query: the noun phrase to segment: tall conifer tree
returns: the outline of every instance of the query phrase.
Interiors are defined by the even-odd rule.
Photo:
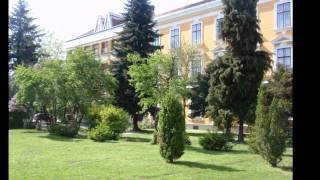
[[[127,12],[123,14],[124,20],[124,26],[122,32],[118,33],[119,37],[115,42],[114,47],[114,54],[118,59],[118,61],[114,61],[111,67],[113,73],[119,82],[119,88],[116,92],[116,100],[118,105],[129,112],[132,117],[133,121],[133,131],[138,131],[139,130],[137,122],[140,116],[139,113],[141,109],[138,104],[139,100],[138,96],[135,91],[134,87],[131,86],[128,81],[130,78],[127,73],[128,68],[131,64],[127,59],[127,55],[131,53],[135,53],[139,54],[143,58],[148,57],[148,55],[152,53],[161,48],[160,46],[153,45],[153,43],[158,36],[157,32],[153,30],[155,23],[152,19],[154,14],[154,6],[150,5],[150,0],[128,0],[125,8]]]
[[[228,53],[218,61],[216,63],[217,72],[211,75],[209,95],[208,96],[209,109],[214,118],[218,114],[219,117],[219,109],[223,109],[222,114],[227,113],[239,118],[239,127],[238,142],[244,142],[243,129],[243,124],[248,121],[255,114],[249,115],[253,108],[257,98],[258,88],[261,82],[265,72],[269,67],[270,63],[269,53],[264,51],[257,50],[257,44],[263,44],[262,36],[259,31],[259,27],[256,10],[258,0],[223,0],[224,8],[224,15],[222,30],[222,37],[226,43]],[[231,116],[227,116],[230,122],[232,120]]]
[[[26,1],[22,0],[19,0],[17,4],[9,18],[9,68],[14,69],[18,65],[32,65],[36,63],[41,55],[38,51],[41,46],[40,44],[42,35],[39,31],[37,25],[33,24],[35,18],[29,17],[29,10]]]

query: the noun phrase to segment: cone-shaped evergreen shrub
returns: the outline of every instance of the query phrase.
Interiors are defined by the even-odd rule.
[[[270,96],[270,92],[268,92],[266,88],[262,86],[259,91],[258,102],[256,113],[256,122],[253,133],[250,138],[250,145],[251,149],[258,153],[265,159],[274,167],[281,161],[281,157],[285,149],[286,145],[288,121],[286,113],[285,103],[280,99],[273,97],[271,102]]]
[[[169,93],[165,96],[160,105],[160,109],[159,120],[158,135],[160,147],[160,152],[161,156],[167,160],[167,162],[171,163],[182,156],[184,152],[185,142],[185,124],[184,120],[182,104],[174,95]]]

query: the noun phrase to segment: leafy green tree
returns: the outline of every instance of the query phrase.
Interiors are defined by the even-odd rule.
[[[26,1],[22,0],[19,0],[17,4],[9,18],[9,68],[14,70],[17,65],[31,65],[35,64],[42,55],[39,51],[41,39],[42,34],[37,30],[38,26],[33,23],[34,18],[29,16],[29,10]]]
[[[60,39],[52,32],[47,31],[43,38],[42,39],[40,51],[43,56],[38,60],[46,60],[50,59],[61,60],[65,59],[65,53],[63,49],[63,40]]]
[[[194,60],[200,54],[199,50],[196,46],[185,43],[183,43],[180,47],[171,49],[170,52],[171,56],[174,58],[177,63],[178,72],[179,76],[185,83],[190,84],[191,80],[195,78],[197,76],[193,74],[189,71],[192,69],[192,65]],[[186,101],[188,96],[188,91],[184,91],[184,92],[185,93],[181,94],[183,99],[183,109],[184,117],[186,117],[185,112],[186,105]]]
[[[13,74],[9,74],[8,79],[9,85],[8,83],[9,87],[9,100],[16,94],[18,89],[17,90],[17,86],[15,80],[14,74],[12,73]]]
[[[131,76],[130,83],[135,88],[140,100],[139,104],[142,108],[142,112],[145,112],[152,107],[156,107],[160,102],[163,97],[170,91],[181,97],[187,92],[186,85],[187,87],[187,82],[183,80],[179,75],[178,77],[177,59],[172,57],[170,54],[164,54],[157,52],[149,57],[148,59],[142,58],[136,54],[129,54],[128,59],[132,64],[129,69],[128,74]],[[156,144],[156,138],[157,124],[158,119],[156,118],[155,126],[155,130],[153,142]],[[141,63],[143,61],[146,63]]]
[[[113,102],[114,91],[117,87],[117,83],[116,79],[109,74],[106,73],[100,63],[96,61],[92,52],[86,51],[80,48],[77,48],[74,53],[68,55],[64,67],[64,71],[66,74],[67,80],[66,85],[65,94],[71,96],[67,98],[67,105],[70,104],[71,114],[75,115],[75,119],[81,122],[84,115],[85,109],[93,103],[100,104],[104,104]]]
[[[182,156],[184,152],[185,138],[185,122],[183,114],[183,109],[179,99],[172,93],[168,93],[163,99],[161,103],[161,108],[159,118],[159,126],[158,133],[160,148],[160,153],[163,158],[167,160],[167,162],[171,163]]]
[[[225,121],[229,124],[232,119],[231,117],[237,117],[239,120],[239,127],[238,142],[244,142],[243,129],[243,124],[249,120],[245,118],[253,119],[248,115],[252,110],[256,101],[259,86],[266,70],[270,67],[270,58],[267,52],[257,50],[257,44],[263,44],[262,36],[259,32],[258,20],[256,14],[257,0],[240,0],[236,1],[232,0],[223,0],[225,17],[224,15],[222,30],[221,34],[227,45],[227,52],[225,56],[217,58],[216,63],[216,73],[211,74],[210,83],[210,88],[208,98],[210,113],[213,119],[220,116],[219,110],[230,119]]]
[[[285,149],[286,145],[288,121],[288,117],[286,113],[286,105],[283,100],[271,95],[273,94],[268,87],[264,85],[262,85],[259,92],[258,99],[258,103],[256,113],[256,122],[253,133],[250,137],[249,143],[250,147],[254,152],[258,153],[265,159],[274,167],[281,161],[281,157]]]
[[[130,78],[127,74],[128,68],[131,64],[127,59],[127,55],[130,53],[136,53],[144,58],[162,47],[156,46],[152,44],[158,35],[153,29],[156,23],[153,20],[154,10],[154,6],[150,5],[149,0],[128,0],[125,8],[127,12],[123,14],[124,20],[123,19],[124,24],[122,32],[118,33],[119,37],[115,42],[114,47],[114,53],[118,60],[113,62],[111,68],[112,72],[119,82],[119,87],[116,93],[116,99],[117,105],[121,107],[127,111],[132,116],[133,122],[133,131],[139,131],[138,123],[139,117],[139,113],[141,109],[138,104],[140,100],[137,95],[134,88],[129,83]]]
[[[18,66],[16,72],[16,81],[19,89],[17,95],[17,102],[25,108],[31,116],[35,112],[48,112],[54,115],[55,118],[59,117],[63,119],[67,116],[65,115],[70,113],[77,122],[81,123],[86,109],[93,104],[110,104],[115,90],[117,86],[117,82],[115,78],[105,72],[99,63],[100,62],[95,61],[94,56],[92,53],[79,48],[74,53],[69,55],[66,61],[52,60],[44,61],[40,63],[39,67],[28,67]]]

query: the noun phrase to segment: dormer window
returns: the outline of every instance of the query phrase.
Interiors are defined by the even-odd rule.
[[[99,17],[96,25],[95,32],[97,32],[101,31],[105,29],[105,19],[103,17]]]

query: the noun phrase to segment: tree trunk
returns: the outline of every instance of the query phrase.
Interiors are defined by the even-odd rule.
[[[231,134],[231,126],[229,124],[226,128],[226,134]]]
[[[187,98],[183,97],[183,111],[184,121],[186,118],[185,110],[186,108],[186,99]]]
[[[133,131],[136,132],[140,132],[141,130],[138,126],[138,115],[133,115]]]
[[[240,119],[239,124],[238,140],[239,143],[244,143],[244,139],[243,126],[243,120]]]
[[[158,117],[156,117],[155,122],[155,129],[153,134],[153,138],[151,144],[158,144],[158,121],[159,121]]]

